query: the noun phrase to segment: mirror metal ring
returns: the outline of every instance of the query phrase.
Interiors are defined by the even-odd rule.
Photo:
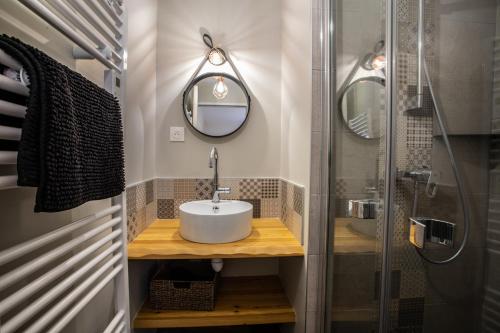
[[[235,77],[226,73],[218,72],[210,72],[197,77],[190,82],[183,94],[183,99],[182,103],[184,116],[191,127],[199,133],[209,137],[224,137],[229,136],[236,132],[245,124],[250,112],[251,99],[249,94],[243,83]],[[237,97],[237,103],[233,100],[229,102],[225,101],[223,96],[220,100],[215,100],[210,87],[214,86],[213,82],[210,82],[211,86],[203,81],[211,78],[220,78],[227,79],[227,84],[226,88],[233,97]],[[197,109],[205,108],[210,110],[205,110],[206,114],[201,112],[202,110],[198,111],[199,117],[204,119],[204,126],[200,126],[195,124],[193,113],[194,109],[192,105],[190,111],[190,103],[193,104],[193,99],[192,92],[195,86],[201,86],[199,95],[212,100],[204,105],[200,102],[199,107],[197,102]],[[225,117],[224,113],[230,110],[233,112],[233,117]]]
[[[349,129],[353,133],[364,139],[376,139],[381,136],[380,129],[380,118],[385,110],[385,81],[382,77],[374,76],[370,76],[360,78],[350,83],[340,94],[338,102],[339,115],[342,117],[344,123]]]

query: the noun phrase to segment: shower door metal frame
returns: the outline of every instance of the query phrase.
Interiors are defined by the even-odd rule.
[[[382,232],[382,262],[380,286],[381,290],[380,294],[379,313],[379,333],[389,332],[390,326],[390,309],[392,277],[391,279],[394,223],[394,199],[396,179],[396,165],[395,161],[396,151],[396,138],[397,94],[395,90],[397,78],[397,0],[386,0],[386,58],[387,62],[386,71],[386,111],[385,174],[385,187],[383,207],[384,209],[384,220]]]
[[[386,0],[386,25],[385,29],[386,37],[386,106],[385,167],[383,208],[384,214],[382,236],[382,259],[379,308],[379,333],[389,332],[390,326],[391,279],[394,209],[394,200],[396,177],[395,151],[396,145],[396,124],[397,94],[394,90],[396,82],[397,26],[397,17],[396,12],[397,0]],[[335,73],[336,63],[336,50],[335,33],[336,23],[335,16],[337,5],[337,0],[328,0],[330,5],[329,12],[329,22],[325,23],[332,26],[328,30],[328,37],[323,40],[329,50],[328,61],[330,66],[328,79],[329,83],[328,95],[329,105],[325,111],[329,114],[325,117],[330,124],[328,145],[329,163],[328,169],[329,181],[327,216],[322,222],[321,229],[326,231],[325,253],[322,270],[325,274],[325,280],[322,286],[324,291],[322,303],[324,311],[322,315],[323,323],[322,332],[330,332],[332,319],[332,282],[327,280],[333,278],[333,266],[334,256],[333,245],[335,235],[334,231],[335,219],[335,166],[333,162],[335,155],[335,139],[334,130],[336,117],[331,115],[336,114],[336,77]]]

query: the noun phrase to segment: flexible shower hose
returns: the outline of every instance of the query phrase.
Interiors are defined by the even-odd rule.
[[[423,64],[424,73],[428,84],[430,93],[434,106],[434,112],[436,116],[449,157],[454,176],[456,181],[459,194],[459,198],[462,208],[464,224],[464,235],[461,243],[457,251],[449,258],[442,260],[437,260],[427,257],[419,248],[415,248],[421,257],[428,262],[434,264],[446,264],[452,262],[462,254],[469,238],[470,224],[469,207],[465,198],[463,181],[452,149],[449,140],[445,125],[443,121],[441,111],[439,107],[427,67],[426,61],[424,59]]]

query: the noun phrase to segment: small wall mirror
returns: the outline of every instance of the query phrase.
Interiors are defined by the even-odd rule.
[[[351,131],[361,137],[367,139],[379,138],[381,135],[381,117],[385,112],[385,79],[373,76],[359,79],[349,84],[342,93],[339,100],[339,109],[342,115],[344,122]]]
[[[242,127],[248,117],[250,109],[250,97],[248,92],[242,82],[236,78],[225,73],[208,73],[193,79],[184,92],[183,97],[183,108],[185,117],[191,126],[197,131],[205,135],[212,137],[222,137],[227,136],[235,132]]]

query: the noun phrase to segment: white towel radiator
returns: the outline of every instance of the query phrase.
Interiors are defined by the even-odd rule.
[[[22,332],[61,332],[71,320],[109,284],[113,284],[115,314],[103,332],[107,333],[130,332],[129,304],[128,293],[127,238],[125,196],[123,194],[112,198],[111,206],[81,219],[0,252],[0,267],[3,273],[0,279],[0,316],[0,333]],[[126,16],[122,0],[18,0],[25,6],[77,45],[74,50],[75,57],[96,59],[108,68],[104,73],[104,87],[123,101],[121,94],[116,89],[116,81],[124,82],[122,75],[125,64]],[[27,97],[30,91],[23,84],[0,74],[0,89]],[[0,100],[0,114],[24,119],[27,107]],[[22,129],[0,125],[0,139],[19,141]],[[16,165],[17,151],[0,151],[0,165]],[[0,175],[0,190],[16,187],[17,175]],[[21,65],[0,49],[0,64],[20,71]],[[22,280],[30,281],[17,289],[16,284]]]

